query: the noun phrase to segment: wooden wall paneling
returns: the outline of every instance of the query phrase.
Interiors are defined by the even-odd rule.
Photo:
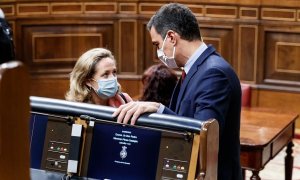
[[[264,29],[262,25],[258,25],[258,37],[257,54],[257,59],[256,76],[256,80],[255,84],[258,84],[263,83],[264,78],[264,74],[265,70],[264,67],[265,67],[264,63],[265,63],[264,57],[266,53],[265,48],[265,36]]]
[[[245,0],[241,1],[233,0],[202,0],[201,3],[212,4],[222,4],[226,5],[239,4],[243,5],[256,6],[264,3],[269,5],[273,3],[274,5],[274,1],[278,2],[278,0]],[[162,3],[166,2],[170,2],[171,1],[153,0],[152,1],[146,0],[117,0],[117,2],[133,2],[131,1],[138,2],[158,2]],[[1,0],[1,2],[30,2],[39,1],[41,0]],[[281,5],[282,7],[282,4],[288,6],[293,6],[297,5],[297,1],[289,1],[287,2],[282,2]],[[189,3],[194,2],[192,3],[197,3],[200,1],[198,0],[178,0],[175,2],[184,3]],[[62,1],[60,0],[49,0],[52,1]],[[87,0],[80,0],[83,1],[89,1]],[[88,0],[91,1],[93,0]],[[108,0],[107,2],[109,2]]]
[[[191,10],[194,14],[196,16],[204,16],[205,12],[205,9],[203,5],[198,5],[190,4],[186,4]]]
[[[103,39],[102,34],[94,33],[67,33],[53,34],[53,32],[48,33],[33,33],[32,35],[33,57],[32,61],[35,63],[51,62],[56,61],[76,61],[80,54],[85,51],[94,47],[103,47]],[[49,54],[49,52],[54,52],[56,53]],[[68,51],[69,49],[70,47],[70,51]]]
[[[15,6],[13,5],[0,5],[0,7],[5,14],[6,17],[13,16],[15,15]]]
[[[120,71],[120,62],[121,64],[120,59],[120,35],[121,35],[119,30],[120,28],[120,22],[119,24],[118,20],[114,20],[116,21],[113,21],[114,27],[113,34],[114,32],[113,38],[114,46],[110,49],[114,56],[117,64],[117,72],[119,75]]]
[[[216,6],[206,5],[205,8],[205,16],[207,17],[211,17],[228,18],[237,18],[238,13],[237,8],[238,7],[232,6]]]
[[[39,74],[55,73],[56,76],[70,72],[79,56],[87,50],[97,47],[106,47],[110,49],[113,47],[113,28],[112,24],[102,24],[98,22],[100,24],[63,24],[59,23],[50,25],[25,24],[22,27],[22,37],[24,38],[22,41],[22,56],[25,62],[32,67],[31,72]]]
[[[240,19],[258,19],[259,17],[259,12],[258,8],[244,7],[240,7],[239,10],[239,15]]]
[[[237,70],[237,63],[235,55],[234,55],[237,48],[236,37],[236,31],[235,27],[230,25],[212,24],[205,24],[200,22],[200,31],[204,41],[207,45],[212,44],[221,55]]]
[[[82,3],[79,3],[70,2],[66,3],[51,3],[50,10],[51,10],[51,14],[81,14],[83,11],[83,7]]]
[[[138,32],[138,36],[137,41],[138,39],[137,46],[139,47],[138,50],[138,68],[139,66],[138,73],[141,74],[142,74],[145,68],[146,62],[145,57],[147,57],[147,55],[145,55],[149,52],[145,49],[146,34],[147,35],[145,31],[146,25],[147,22],[143,20],[139,20],[138,23],[138,29],[137,27]]]
[[[147,25],[148,21],[144,21],[142,27],[144,40],[143,41],[143,53],[144,51],[143,58],[143,71],[145,70],[152,65],[160,62],[157,56],[157,50],[155,46],[153,46],[152,42],[151,37],[147,28]]]
[[[238,74],[238,35],[239,29],[238,25],[234,24],[232,27],[232,31],[233,35],[232,40],[233,38],[233,44],[232,57],[231,64],[237,74]]]
[[[256,96],[254,96],[257,102],[253,101],[257,104],[252,104],[255,106],[262,107],[279,109],[280,110],[290,112],[296,112],[300,114],[300,100],[299,102],[300,97],[300,93],[298,92],[285,92],[273,90],[267,90],[259,88],[253,88],[253,91],[256,91]]]
[[[144,19],[137,21],[137,34],[138,38],[137,39],[137,43],[139,48],[137,50],[137,59],[138,73],[136,73],[140,75],[131,75],[127,73],[129,75],[122,74],[118,75],[119,82],[121,83],[123,91],[128,93],[130,95],[136,100],[140,99],[139,98],[142,93],[142,89],[143,87],[141,82],[141,78],[143,73],[147,68],[155,63],[159,62],[156,55],[156,50],[151,41],[150,35],[148,31],[146,26],[148,22],[148,19],[144,20]],[[126,63],[127,67],[128,66],[132,64]]]
[[[31,88],[30,96],[35,96],[47,97],[51,98],[64,99],[65,94],[69,88],[69,78],[51,77],[53,78],[45,77],[32,77]]]
[[[137,4],[135,3],[119,3],[119,13],[126,14],[137,14],[138,10]]]
[[[84,13],[89,14],[97,14],[102,13],[109,14],[113,14],[117,13],[117,3],[113,2],[87,2],[85,3],[84,4]]]
[[[300,114],[300,103],[299,98],[300,100],[300,92],[288,92],[280,91],[268,90],[252,87],[252,91],[251,96],[252,97],[251,102],[251,106],[253,107],[257,107],[274,109],[280,112],[287,112],[296,113]],[[300,128],[300,122],[299,117],[296,123],[296,128]]]
[[[17,15],[21,16],[25,16],[32,15],[30,16],[39,15],[49,15],[50,13],[50,4],[48,3],[19,3],[21,4],[17,4]]]
[[[296,21],[296,9],[289,9],[271,8],[262,8],[261,11],[261,19],[267,20],[288,21]]]
[[[262,0],[258,3],[262,6],[271,7],[269,6],[274,7],[298,7],[300,6],[300,2],[296,0],[283,1],[277,0]]]
[[[144,56],[146,52],[144,48],[144,42],[146,38],[145,38],[147,35],[147,33],[145,33],[143,27],[144,29],[144,20],[137,20],[137,52],[137,74],[139,75],[143,73],[144,71]]]
[[[160,2],[162,3],[139,3],[139,14],[143,14],[154,15],[157,10],[159,10],[160,7],[166,3]]]
[[[121,78],[123,79],[118,78],[118,82],[120,83],[122,88],[122,92],[125,92],[129,94],[134,100],[139,100],[140,98],[141,93],[142,95],[142,84],[140,79],[129,79]]]
[[[300,55],[300,42],[295,42],[297,43],[291,42],[276,42],[275,51],[275,63],[274,61],[275,67],[276,72],[291,73],[299,74],[300,72],[300,63],[299,59]]]
[[[280,27],[275,27],[266,27],[265,32],[265,53],[264,58],[265,62],[264,82],[267,83],[272,83],[280,85],[300,86],[300,63],[299,59],[300,55],[300,28],[298,27],[293,28],[289,27],[284,28]]]
[[[253,82],[252,83],[256,81],[256,75],[257,59],[257,55],[258,35],[258,26],[256,25],[240,25],[239,28],[239,43],[238,48],[239,46],[238,53],[238,73],[241,81]]]
[[[119,43],[119,72],[122,74],[137,74],[137,68],[138,70],[137,63],[137,21],[135,20],[126,19],[123,19],[119,20],[119,38],[120,36]]]

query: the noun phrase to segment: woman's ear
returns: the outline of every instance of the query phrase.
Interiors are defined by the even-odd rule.
[[[86,80],[85,83],[85,84],[90,90],[92,87],[92,85],[90,80]]]
[[[118,91],[116,92],[120,93],[122,90],[121,89],[121,85],[118,83],[117,82]]]

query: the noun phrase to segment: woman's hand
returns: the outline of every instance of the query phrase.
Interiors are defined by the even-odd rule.
[[[130,119],[130,124],[133,125],[134,125],[139,116],[145,113],[157,112],[158,108],[159,108],[160,104],[155,102],[134,101],[132,101],[130,102],[122,105],[114,112],[112,116],[114,117],[118,116],[117,121],[119,123],[127,124],[129,121]]]

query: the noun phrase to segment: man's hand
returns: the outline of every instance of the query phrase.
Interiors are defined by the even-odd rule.
[[[126,104],[122,105],[114,112],[112,116],[114,117],[118,116],[117,121],[118,123],[122,123],[127,124],[131,119],[130,124],[133,125],[134,125],[136,121],[141,114],[146,113],[157,112],[158,109],[160,105],[159,103],[153,102],[134,101],[133,101]]]

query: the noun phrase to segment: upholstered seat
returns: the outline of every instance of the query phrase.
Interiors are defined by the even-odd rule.
[[[250,107],[251,105],[251,86],[249,84],[241,83],[242,95],[242,107]]]

